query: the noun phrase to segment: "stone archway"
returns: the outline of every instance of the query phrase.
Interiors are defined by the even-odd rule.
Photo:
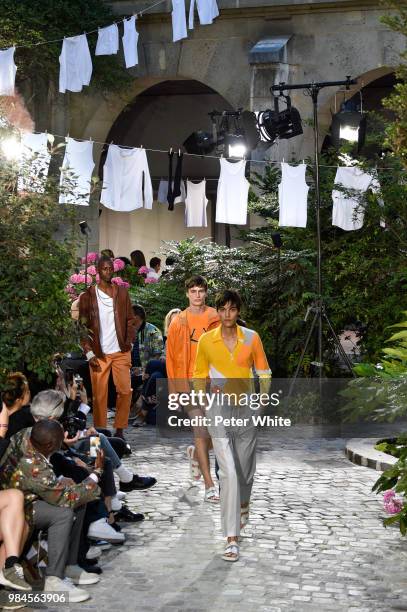
[[[172,79],[161,81],[145,88],[125,105],[117,100],[114,108],[110,108],[110,124],[100,111],[89,121],[87,129],[93,134],[99,129],[100,141],[136,147],[142,146],[146,149],[155,197],[161,180],[168,178],[168,148],[180,149],[188,136],[197,129],[211,132],[211,124],[208,113],[213,110],[232,110],[231,104],[215,91],[197,80],[187,79]],[[159,250],[164,240],[180,240],[188,237],[207,238],[225,241],[220,228],[214,224],[214,207],[219,169],[219,160],[197,157],[185,157],[183,164],[183,177],[198,181],[206,178],[206,194],[210,202],[207,207],[209,227],[200,229],[184,227],[184,205],[176,205],[174,211],[169,212],[166,206],[155,201],[152,211],[140,209],[129,213],[114,212],[102,207],[99,223],[99,248],[111,248],[116,255],[127,255],[134,249],[144,250],[147,260]],[[118,114],[113,110],[122,107]]]

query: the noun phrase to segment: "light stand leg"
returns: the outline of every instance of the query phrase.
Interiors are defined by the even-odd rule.
[[[305,355],[310,341],[312,336],[313,331],[318,317],[319,317],[318,311],[315,311],[314,317],[311,324],[300,358],[290,386],[289,392],[289,396],[290,396],[294,387],[295,382],[298,377],[303,361]]]
[[[345,352],[335,331],[330,321],[328,316],[324,309],[323,315],[327,323],[332,336],[339,352],[344,362],[347,366],[354,377],[356,377],[352,364],[348,356]]]
[[[86,234],[85,237],[85,290],[87,287],[87,278],[88,260],[88,234]]]

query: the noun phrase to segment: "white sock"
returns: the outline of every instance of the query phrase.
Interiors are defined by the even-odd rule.
[[[124,483],[128,483],[132,481],[133,477],[133,473],[129,470],[122,464],[119,467],[114,470],[119,477],[120,481]]]

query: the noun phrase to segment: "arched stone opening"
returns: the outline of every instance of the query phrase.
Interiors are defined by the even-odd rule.
[[[206,194],[209,200],[207,209],[208,217],[208,228],[186,228],[184,220],[185,208],[183,204],[175,205],[175,211],[169,211],[167,206],[156,201],[160,180],[168,178],[168,158],[167,151],[172,147],[176,151],[182,148],[182,144],[191,133],[197,130],[211,131],[211,123],[208,113],[213,110],[229,110],[233,108],[224,98],[211,88],[196,80],[177,79],[162,81],[144,90],[124,107],[103,138],[105,142],[151,149],[147,154],[155,197],[152,211],[141,209],[128,213],[115,212],[102,207],[99,228],[99,243],[101,248],[111,248],[116,255],[127,255],[134,249],[141,249],[148,259],[158,252],[164,240],[179,240],[193,236],[199,239],[208,238],[224,241],[224,237],[220,235],[220,228],[214,224],[214,215],[219,163],[217,159],[184,156],[182,178],[197,181],[206,178]]]

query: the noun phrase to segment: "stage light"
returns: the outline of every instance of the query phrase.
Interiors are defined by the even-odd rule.
[[[364,143],[366,134],[366,117],[354,101],[350,100],[343,104],[340,111],[333,116],[331,127],[331,135],[333,147],[340,148],[341,140],[344,140],[353,143],[358,143],[358,151],[361,149]]]
[[[3,153],[7,160],[12,161],[16,161],[20,157],[22,149],[21,142],[15,137],[11,136],[1,141],[1,149]]]
[[[88,236],[91,232],[91,230],[87,222],[85,221],[81,221],[80,223],[79,221],[79,226],[80,230],[83,235]]]
[[[274,110],[268,109],[264,111],[260,111],[257,115],[257,125],[262,140],[270,142],[274,142],[277,138],[284,139],[289,139],[297,136],[303,133],[302,122],[300,114],[296,108],[292,106],[290,96],[274,96]],[[280,111],[279,102],[280,97],[284,98],[287,106],[286,109]]]
[[[238,135],[229,134],[225,136],[225,143],[228,157],[240,158],[244,158],[247,154],[248,150],[244,134]]]
[[[201,155],[209,154],[214,150],[216,145],[216,141],[214,141],[213,136],[207,132],[201,131],[195,131],[184,141],[183,145],[187,153]]]

